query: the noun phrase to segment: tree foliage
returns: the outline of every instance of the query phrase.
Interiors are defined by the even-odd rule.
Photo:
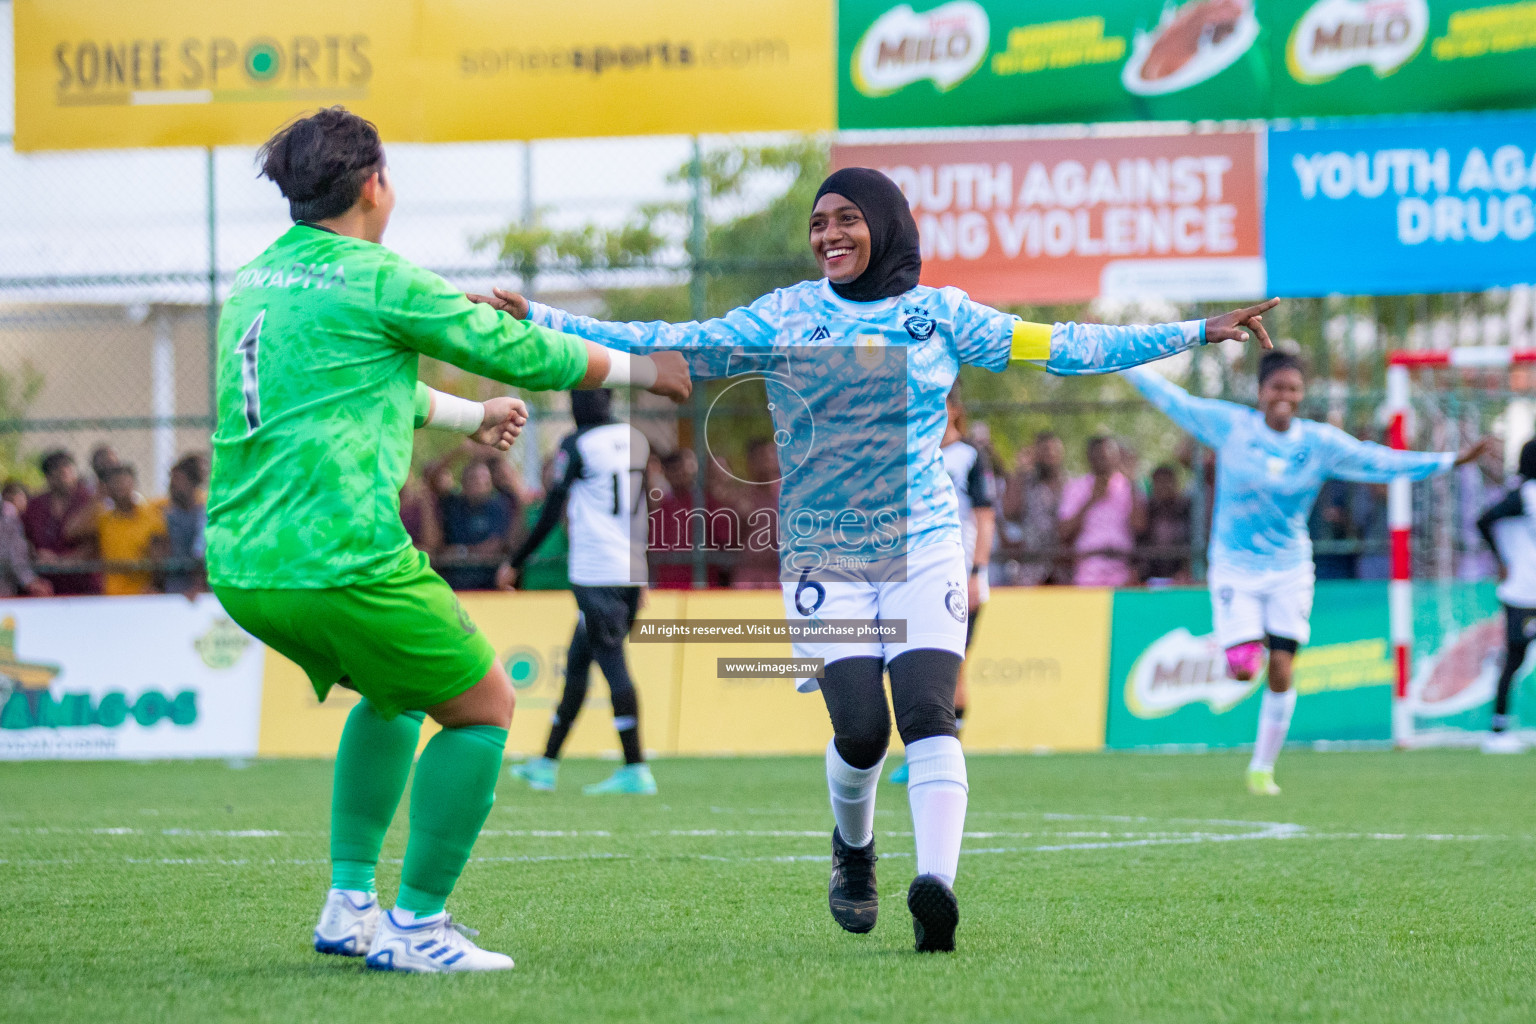
[[[767,292],[815,276],[818,270],[806,244],[808,215],[816,189],[827,173],[829,152],[825,139],[809,138],[776,145],[735,145],[704,151],[697,170],[705,222],[703,251],[690,257],[688,246],[692,226],[693,196],[642,204],[616,228],[593,225],[560,229],[545,225],[546,210],[531,224],[513,224],[478,240],[480,249],[494,251],[500,263],[526,282],[546,272],[584,273],[644,269],[701,273],[705,279],[703,316],[714,316],[748,303]],[[604,315],[612,319],[692,320],[690,287],[684,283],[607,289],[603,295]],[[692,184],[696,172],[691,159],[668,174],[668,185]]]

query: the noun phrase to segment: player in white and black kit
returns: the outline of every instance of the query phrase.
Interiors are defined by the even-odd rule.
[[[1483,746],[1488,753],[1515,753],[1523,751],[1524,743],[1508,731],[1511,721],[1509,710],[1513,681],[1523,664],[1532,639],[1536,636],[1536,439],[1522,446],[1518,464],[1519,484],[1502,499],[1486,510],[1476,523],[1499,564],[1502,578],[1497,593],[1506,613],[1506,652],[1497,687],[1491,725],[1492,734]]]
[[[977,618],[989,595],[987,566],[995,522],[992,466],[986,454],[966,440],[967,424],[960,385],[957,381],[946,400],[948,421],[940,449],[945,470],[956,493],[961,525],[961,540],[968,580],[967,589],[968,607],[964,643],[967,654],[974,638]],[[968,697],[966,670],[963,660],[959,667],[954,699],[956,736],[964,727]],[[904,763],[891,774],[890,782],[905,785],[909,780],[908,766]]]
[[[611,392],[605,389],[571,392],[572,412],[577,429],[562,440],[556,462],[556,479],[537,523],[510,562],[517,572],[558,522],[563,510],[567,516],[570,542],[568,572],[580,615],[568,653],[564,690],[553,719],[544,755],[513,767],[511,773],[539,791],[555,789],[560,750],[585,701],[592,662],[596,661],[608,681],[615,724],[626,764],[605,781],[583,788],[587,794],[626,793],[654,795],[657,786],[642,753],[638,700],[623,647],[637,613],[646,569],[644,557],[647,511],[642,478],[650,450],[644,436],[628,424],[614,421],[610,411]]]

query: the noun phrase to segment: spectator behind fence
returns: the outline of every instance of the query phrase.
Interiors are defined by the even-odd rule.
[[[168,500],[164,504],[165,527],[168,557],[179,562],[202,562],[205,555],[206,497],[203,488],[206,481],[205,466],[200,456],[187,455],[170,469]],[[206,589],[204,571],[201,566],[189,567],[171,567],[162,578],[162,588],[165,592],[184,594],[189,597]]]
[[[1095,436],[1086,443],[1090,474],[1070,480],[1064,488],[1059,510],[1062,543],[1070,545],[1076,556],[1072,581],[1079,586],[1127,586],[1135,580],[1131,565],[1136,536],[1145,525],[1145,506],[1128,478],[1119,471],[1119,454],[1116,442],[1107,436]]]
[[[1061,581],[1056,553],[1059,549],[1058,514],[1064,483],[1064,445],[1054,432],[1044,431],[1037,434],[1028,456],[1020,458],[1005,490],[1004,515],[1017,526],[1017,549],[1020,561],[1016,582],[1022,585],[1035,585]]]
[[[513,461],[489,446],[478,446],[483,453],[483,457],[491,471],[492,483],[496,490],[508,499],[515,517],[515,513],[540,497],[539,489],[529,486]]]
[[[422,477],[412,474],[407,480],[400,493],[400,506],[402,522],[414,546],[430,556],[436,556],[442,546],[442,530],[439,509],[439,499]]]
[[[1503,461],[1504,447],[1501,441],[1475,463],[1462,466],[1456,471],[1457,493],[1458,555],[1456,565],[1456,576],[1459,580],[1470,581],[1489,579],[1497,576],[1498,566],[1493,553],[1485,544],[1477,528],[1477,522],[1483,510],[1500,500],[1507,490]],[[1467,424],[1466,436],[1477,436],[1477,424]]]
[[[738,511],[740,515],[739,555],[731,573],[731,586],[745,589],[776,588],[781,585],[778,520],[781,472],[777,446],[770,438],[760,437],[749,442],[746,448],[747,482],[738,489]]]
[[[1350,517],[1358,532],[1362,548],[1356,563],[1356,578],[1364,580],[1388,580],[1391,574],[1390,536],[1387,486],[1382,484],[1356,483],[1351,485],[1350,506]]]
[[[1192,538],[1191,499],[1180,490],[1177,470],[1173,464],[1163,463],[1153,470],[1146,514],[1146,525],[1140,536],[1140,542],[1151,550],[1147,553],[1144,565],[1144,574],[1147,581],[1182,583],[1192,580],[1190,550]]]
[[[496,587],[497,566],[509,549],[510,536],[514,523],[511,500],[494,488],[491,468],[485,460],[475,460],[463,469],[460,493],[447,495],[442,499],[441,508],[445,559],[459,562],[474,561],[484,564],[443,566],[441,574],[454,590],[490,590]]]
[[[1352,579],[1356,577],[1358,553],[1353,551],[1325,550],[1329,547],[1346,544],[1356,539],[1351,514],[1351,489],[1356,485],[1340,480],[1329,480],[1324,482],[1308,519],[1308,535],[1314,543],[1314,568],[1316,580]]]
[[[0,596],[11,597],[19,593],[31,596],[49,596],[53,592],[50,584],[35,573],[31,567],[31,559],[22,521],[28,502],[28,492],[18,480],[8,480],[0,491]]]
[[[521,572],[515,576],[518,588],[525,591],[536,590],[570,590],[568,571],[569,537],[563,516],[551,529],[548,535],[530,554]],[[541,517],[544,505],[549,499],[548,495],[557,482],[557,457],[552,455],[544,461],[541,473],[543,493],[535,497],[524,506],[518,543],[530,533]],[[498,570],[497,589],[512,589],[514,576],[509,564],[505,564]]]
[[[683,448],[663,456],[661,466],[667,485],[664,495],[650,514],[650,550],[666,553],[654,560],[655,586],[659,589],[689,589],[693,580],[692,550],[696,539],[703,545],[710,560],[705,580],[713,588],[724,584],[723,570],[715,561],[719,547],[729,539],[731,510],[725,508],[710,494],[706,494],[703,511],[698,511],[695,493],[698,469],[697,457],[692,449]]]
[[[1350,487],[1349,516],[1360,542],[1361,549],[1356,562],[1356,579],[1377,581],[1391,579],[1390,522],[1388,503],[1388,486],[1384,484],[1352,483]],[[1361,424],[1354,433],[1362,440],[1371,441],[1374,431],[1368,424]],[[1383,436],[1376,440],[1385,441]]]
[[[94,480],[94,485],[91,489],[100,497],[105,483],[105,476],[108,471],[120,465],[121,460],[114,447],[105,443],[100,443],[93,448],[90,455],[89,462]]]
[[[1188,475],[1185,494],[1190,500],[1194,522],[1191,543],[1193,550],[1204,552],[1209,543],[1215,500],[1216,460],[1214,451],[1202,446],[1192,437],[1185,435],[1180,439],[1176,448],[1176,459]]]
[[[135,469],[126,463],[104,468],[101,480],[102,492],[93,507],[95,527],[101,558],[108,562],[140,562],[164,557],[166,553],[167,522],[162,504],[149,502],[138,492]],[[154,574],[150,569],[108,570],[105,575],[105,593],[109,595],[136,595],[154,592]]]
[[[23,526],[37,563],[60,568],[91,558],[94,554],[94,521],[89,521],[90,530],[82,540],[71,540],[66,532],[72,521],[89,513],[92,506],[91,490],[81,482],[73,456],[60,448],[43,455],[41,466],[47,485],[45,491],[31,498],[23,515]],[[102,582],[97,573],[66,572],[45,568],[39,571],[59,595],[101,594]]]

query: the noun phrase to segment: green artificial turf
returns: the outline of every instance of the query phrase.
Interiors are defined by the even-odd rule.
[[[825,908],[829,815],[819,759],[669,760],[655,763],[661,796],[590,798],[579,787],[611,771],[611,763],[568,762],[557,794],[534,794],[507,780],[450,910],[519,964],[504,976],[420,977],[366,973],[358,961],[313,954],[308,937],[324,891],[329,763],[0,764],[0,1021],[730,1021],[862,1022],[1015,1021],[1529,1021],[1536,1015],[1536,758],[1432,750],[1426,753],[1285,753],[1280,763],[1281,798],[1250,798],[1241,787],[1244,759],[1238,754],[974,757],[957,954],[916,956],[903,897],[914,868],[904,790],[883,786],[879,816],[881,919],[872,935],[838,931]],[[386,899],[397,882],[404,837],[402,813],[379,873]]]

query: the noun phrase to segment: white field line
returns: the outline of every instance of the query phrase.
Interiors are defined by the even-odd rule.
[[[1018,818],[1032,817],[1052,822],[1158,826],[1162,828],[1001,831],[971,831],[964,834],[970,840],[1045,840],[1031,844],[967,848],[961,852],[973,856],[1104,850],[1264,840],[1426,841],[1431,842],[1536,841],[1534,836],[1440,833],[1322,832],[1294,823],[1216,819],[1159,819],[1141,816],[1023,812],[989,812],[994,815]],[[779,838],[827,840],[827,831],[822,829],[676,829],[617,834],[609,830],[490,829],[481,831],[482,838],[559,839],[775,839]],[[719,863],[829,863],[827,854],[735,855],[679,851],[662,853],[596,852],[557,854],[484,855],[471,858],[476,863],[531,863],[627,860],[660,861],[690,860]],[[120,837],[215,838],[241,840],[276,838],[312,838],[326,834],[318,831],[290,832],[267,829],[145,829],[113,826],[92,828],[5,828],[0,835],[86,835]],[[314,866],[328,863],[320,858],[124,857],[122,864],[157,866]],[[89,862],[79,857],[59,859],[0,859],[0,865],[48,867]],[[908,850],[883,853],[886,858],[911,858]],[[892,838],[911,838],[911,831],[883,831]],[[384,863],[400,864],[399,858],[385,858]],[[1185,829],[1166,828],[1171,825],[1191,826]]]

